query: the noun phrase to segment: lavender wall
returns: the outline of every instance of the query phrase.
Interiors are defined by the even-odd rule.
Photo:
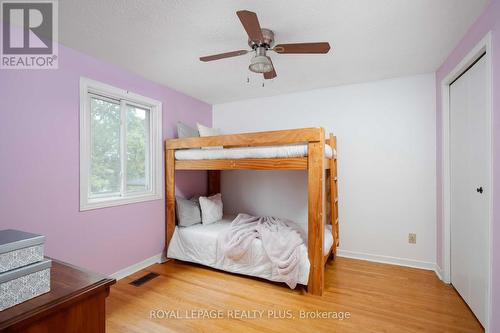
[[[175,135],[175,125],[178,120],[194,125],[197,121],[211,126],[211,106],[180,93],[68,48],[59,46],[59,70],[0,70],[0,229],[14,228],[47,235],[46,248],[47,255],[103,273],[111,273],[160,253],[164,244],[164,201],[160,200],[83,212],[79,212],[79,78],[83,76],[159,100],[163,103],[163,134],[166,139]],[[197,172],[179,173],[178,184],[179,192],[185,196],[205,192],[206,174]]]
[[[493,232],[493,291],[493,318],[490,324],[490,332],[500,332],[500,213],[500,91],[500,0],[492,0],[492,1],[436,73],[437,117],[437,197],[437,261],[440,267],[443,267],[442,248],[442,239],[443,227],[442,214],[443,210],[442,201],[442,151],[441,90],[440,86],[443,79],[488,32],[492,30],[493,48],[492,54],[493,78],[493,169]]]

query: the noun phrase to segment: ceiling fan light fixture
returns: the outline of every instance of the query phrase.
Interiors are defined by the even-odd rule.
[[[270,72],[273,70],[273,66],[271,62],[266,56],[262,55],[255,55],[251,60],[249,67],[249,70],[256,73],[265,73]]]

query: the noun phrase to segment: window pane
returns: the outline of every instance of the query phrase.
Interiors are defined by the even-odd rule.
[[[150,117],[150,111],[145,109],[130,105],[127,105],[127,188],[127,192],[145,191],[150,189],[149,178],[149,139]]]
[[[90,189],[91,195],[96,196],[120,192],[121,183],[120,138],[120,107],[119,103],[92,96],[90,99],[91,115],[91,155],[90,178]]]

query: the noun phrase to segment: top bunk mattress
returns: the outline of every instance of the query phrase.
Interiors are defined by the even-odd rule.
[[[308,155],[308,148],[307,144],[303,144],[299,145],[272,146],[256,147],[246,147],[217,149],[191,149],[175,150],[175,158],[178,160],[199,160],[232,159],[263,158],[285,158],[304,157]],[[330,145],[325,144],[325,157],[331,158],[337,154]]]

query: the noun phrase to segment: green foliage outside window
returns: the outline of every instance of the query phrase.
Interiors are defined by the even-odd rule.
[[[91,112],[91,151],[90,190],[93,195],[102,195],[121,192],[121,112],[120,103],[92,97],[90,102]],[[126,144],[127,148],[126,156],[126,192],[148,190],[148,177],[149,124],[149,110],[139,108],[127,105],[126,116]]]

